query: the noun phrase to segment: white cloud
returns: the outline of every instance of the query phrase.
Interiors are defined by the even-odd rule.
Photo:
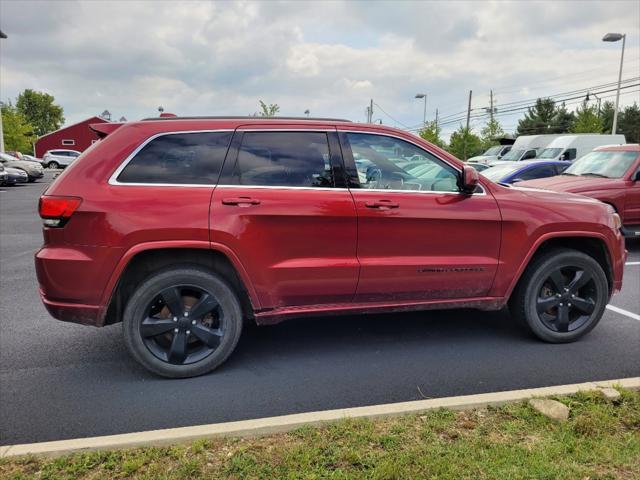
[[[620,45],[600,42],[603,33],[622,30],[628,34],[624,78],[640,76],[640,2],[634,2],[345,2],[131,2],[29,2],[2,0],[0,6],[1,27],[10,37],[2,42],[0,54],[0,95],[5,101],[29,87],[53,93],[71,123],[109,108],[115,117],[140,118],[156,114],[157,105],[182,115],[226,114],[239,115],[255,112],[258,99],[279,104],[283,115],[300,115],[308,107],[313,115],[347,117],[361,122],[370,97],[403,125],[415,125],[421,121],[423,104],[413,98],[416,92],[428,92],[428,117],[433,117],[436,108],[450,119],[465,109],[469,89],[474,90],[473,107],[488,106],[489,90],[493,88],[497,105],[616,81]],[[640,98],[638,94],[627,94],[620,99],[627,104]],[[502,118],[506,126],[515,125],[517,115]],[[386,123],[395,124],[378,109],[374,114]],[[457,128],[455,121],[447,129]]]

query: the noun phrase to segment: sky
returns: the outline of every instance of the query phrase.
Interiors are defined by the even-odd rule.
[[[306,109],[317,117],[337,117],[363,122],[371,98],[374,102],[373,120],[404,129],[418,129],[423,119],[424,100],[415,98],[416,93],[427,93],[427,120],[433,120],[437,109],[445,138],[464,121],[469,93],[472,89],[472,127],[477,133],[484,125],[493,89],[497,118],[507,132],[513,131],[524,111],[517,109],[540,96],[564,97],[572,110],[590,88],[604,100],[613,100],[622,44],[601,42],[605,32],[627,33],[623,77],[622,106],[640,99],[640,1],[457,2],[365,1],[284,2],[278,1],[59,1],[0,0],[0,28],[9,38],[0,41],[0,100],[11,101],[26,88],[49,92],[64,109],[67,125],[108,110],[116,120],[122,116],[132,120],[158,115],[158,107],[179,115],[248,115],[258,111],[258,100],[280,105],[280,115],[303,116]]]

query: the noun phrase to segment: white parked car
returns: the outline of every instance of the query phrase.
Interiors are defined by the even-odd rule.
[[[79,156],[80,156],[80,152],[74,150],[57,149],[53,150],[50,150],[45,153],[43,157],[43,161],[44,165],[48,168],[53,169],[63,168],[69,165]]]

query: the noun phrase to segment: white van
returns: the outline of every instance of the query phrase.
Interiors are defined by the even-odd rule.
[[[572,161],[579,158],[592,151],[594,148],[605,145],[621,145],[626,143],[625,135],[619,134],[615,135],[607,134],[571,134],[569,135],[563,135],[557,138],[550,143],[538,154],[537,159],[554,160],[561,160]]]
[[[467,162],[476,163],[487,163],[487,162],[501,159],[504,155],[510,151],[513,145],[496,145],[491,147],[481,155],[469,158]]]
[[[491,165],[498,164],[508,161],[516,161],[529,160],[534,158],[553,141],[562,135],[554,134],[546,134],[544,135],[529,135],[517,137],[510,151],[506,154],[498,161],[493,161],[489,162]]]

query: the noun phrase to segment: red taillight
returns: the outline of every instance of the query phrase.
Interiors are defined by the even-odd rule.
[[[44,221],[45,226],[49,226],[54,227],[63,226],[75,211],[81,203],[82,199],[77,197],[59,196],[45,196],[40,197],[39,204],[39,215]]]

